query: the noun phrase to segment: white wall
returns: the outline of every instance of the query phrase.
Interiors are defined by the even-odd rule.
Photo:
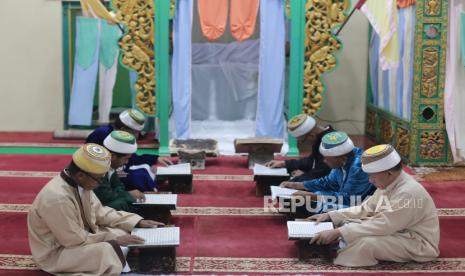
[[[62,32],[61,0],[0,0],[0,54],[0,131],[49,131],[63,128],[64,109],[63,98]],[[340,35],[345,48],[337,55],[339,64],[336,70],[325,76],[327,91],[325,95],[325,102],[319,114],[322,123],[329,123],[338,129],[346,131],[351,134],[362,134],[364,130],[366,91],[367,61],[367,43],[368,24],[366,18],[358,10]]]
[[[0,125],[0,131],[49,131],[63,128],[63,121],[62,40],[61,2],[54,0],[0,0]]]
[[[338,67],[333,71],[325,76],[326,90],[323,97],[325,101],[318,115],[320,124],[330,124],[337,129],[348,132],[350,134],[364,134],[365,117],[366,109],[367,79],[368,49],[368,22],[365,16],[361,12],[357,10],[340,34],[340,38],[343,44],[343,50],[336,55],[338,60]],[[351,1],[355,3],[358,1]]]

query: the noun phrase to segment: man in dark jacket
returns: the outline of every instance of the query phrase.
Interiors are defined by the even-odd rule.
[[[283,168],[285,167],[292,177],[292,181],[300,182],[319,178],[328,175],[331,169],[328,166],[324,161],[324,158],[319,151],[319,147],[322,137],[326,134],[335,131],[330,125],[324,127],[316,124],[315,119],[305,114],[299,114],[291,119],[288,123],[288,132],[297,139],[300,144],[305,144],[312,147],[312,151],[309,156],[300,159],[284,160],[272,160],[265,165],[272,168]]]

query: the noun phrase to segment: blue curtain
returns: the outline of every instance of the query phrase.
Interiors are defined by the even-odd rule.
[[[172,70],[172,87],[173,107],[175,122],[175,134],[177,139],[188,139],[190,136],[191,110],[191,90],[192,46],[192,28],[193,6],[193,0],[177,0],[176,7],[175,16],[173,20],[173,47]]]
[[[284,82],[285,60],[285,14],[284,9],[285,1],[281,0],[261,0],[260,4],[260,50],[259,73],[259,82],[258,99],[256,119],[256,137],[265,137],[284,138],[284,128],[285,124],[283,112],[284,104]]]

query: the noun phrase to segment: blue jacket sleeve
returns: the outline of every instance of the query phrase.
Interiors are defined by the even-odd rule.
[[[363,172],[360,166],[353,166],[349,169],[346,181],[342,185],[339,190],[321,190],[317,192],[317,194],[327,196],[331,196],[335,198],[342,198],[343,204],[347,206],[360,204],[363,199],[374,192],[374,186],[369,182],[367,173]],[[351,197],[353,198],[351,203]]]
[[[337,170],[333,169],[327,176],[312,180],[306,181],[304,181],[304,188],[308,191],[313,192],[322,191],[335,191],[339,190],[339,180],[338,182],[339,175]]]

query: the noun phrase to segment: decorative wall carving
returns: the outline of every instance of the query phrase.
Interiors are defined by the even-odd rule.
[[[421,96],[430,98],[437,95],[437,85],[438,73],[439,55],[439,51],[437,47],[425,47],[423,50],[422,78],[422,87]]]
[[[135,85],[136,93],[135,99],[137,107],[142,111],[150,115],[155,114],[155,78],[154,55],[154,11],[153,0],[112,0],[112,4],[116,11],[116,18],[127,27],[125,33],[119,43],[123,53],[121,61],[123,64],[138,73],[138,78]]]
[[[438,160],[444,158],[445,132],[441,130],[437,131],[431,130],[422,131],[420,135],[420,158],[424,160]]]
[[[426,11],[425,11],[428,16],[438,16],[440,13],[440,6],[441,4],[439,0],[428,0],[426,3]]]
[[[305,45],[304,78],[304,87],[303,112],[313,116],[320,108],[322,103],[322,94],[324,87],[321,77],[323,73],[327,72],[336,67],[336,59],[333,53],[338,50],[341,46],[339,42],[332,34],[332,28],[342,23],[346,17],[344,13],[350,6],[350,0],[307,0],[306,5],[306,23],[305,30],[306,34]]]
[[[374,136],[376,133],[376,114],[374,111],[368,110],[367,109],[366,125],[366,129],[367,133]]]
[[[390,121],[385,118],[381,118],[380,127],[380,134],[381,140],[385,143],[392,143],[393,134],[393,130],[391,121]]]
[[[396,132],[396,143],[395,147],[399,154],[405,157],[407,157],[409,153],[410,135],[410,133],[408,129],[400,127],[397,127]]]

